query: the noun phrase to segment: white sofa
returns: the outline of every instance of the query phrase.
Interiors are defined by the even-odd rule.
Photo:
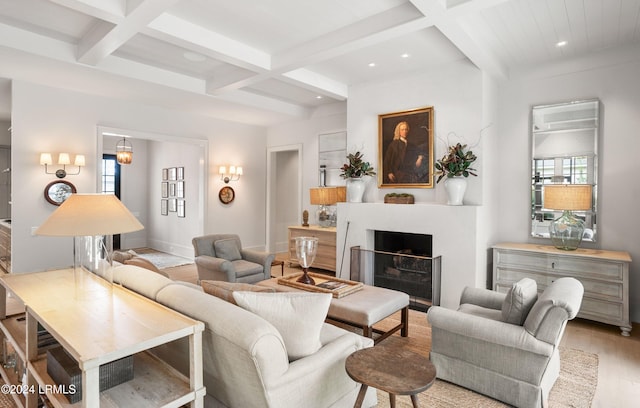
[[[352,407],[356,399],[360,386],[348,377],[344,367],[346,357],[357,350],[374,345],[372,340],[325,323],[320,336],[322,347],[315,354],[290,362],[282,338],[274,326],[262,318],[240,307],[203,292],[200,287],[189,283],[173,281],[157,273],[133,265],[124,265],[114,268],[113,278],[114,282],[205,324],[203,335],[203,350],[204,382],[207,393],[204,406],[233,408],[258,407],[290,408],[305,407]],[[189,372],[188,343],[183,339],[154,349],[155,353],[187,376]],[[375,406],[377,402],[375,390],[370,389],[365,400],[365,407]]]

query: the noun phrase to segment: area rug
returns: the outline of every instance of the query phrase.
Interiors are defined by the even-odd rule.
[[[193,260],[186,258],[162,252],[149,248],[136,248],[132,250],[140,257],[144,258],[148,260],[155,265],[158,269],[162,269],[167,268],[185,265],[194,263]]]
[[[598,373],[598,355],[574,349],[560,347],[561,369],[559,377],[550,393],[549,404],[550,408],[566,408],[571,407],[575,408],[590,407],[596,390]],[[509,406],[485,396],[444,381],[436,380],[435,384],[425,392],[418,394],[420,406],[442,408],[508,407]],[[410,396],[396,396],[396,408],[412,408]],[[377,391],[378,402],[377,407],[384,408],[389,407],[388,393]]]

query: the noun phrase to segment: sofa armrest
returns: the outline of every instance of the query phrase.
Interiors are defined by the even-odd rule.
[[[506,294],[481,288],[477,288],[465,287],[461,296],[460,304],[472,304],[490,309],[501,310]]]
[[[289,364],[289,368],[283,375],[276,378],[265,379],[266,392],[272,397],[272,401],[277,401],[288,406],[307,406],[310,400],[317,406],[330,406],[350,392],[357,392],[360,386],[348,376],[344,367],[346,358],[355,351],[373,345],[368,339],[353,333],[346,333],[325,344],[322,348],[312,355],[299,359]]]
[[[194,260],[198,269],[199,280],[219,280],[233,282],[235,281],[235,269],[231,262],[221,258],[218,258],[205,255],[196,256]]]
[[[512,348],[544,356],[551,356],[554,350],[554,346],[537,339],[526,331],[524,327],[507,323],[497,321],[436,306],[432,306],[428,311],[427,318],[432,328],[432,332],[439,329],[471,339],[485,342],[489,344],[494,344],[498,347]]]
[[[271,276],[271,264],[275,258],[275,254],[266,252],[248,249],[241,249],[241,255],[244,260],[262,265],[264,269],[265,279],[269,279]]]

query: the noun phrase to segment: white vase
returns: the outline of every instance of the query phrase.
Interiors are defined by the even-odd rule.
[[[363,201],[363,197],[365,190],[366,185],[363,178],[351,178],[346,180],[347,194],[347,202],[357,203],[361,203]]]
[[[448,199],[448,205],[463,205],[463,200],[467,185],[467,180],[463,177],[452,177],[446,179],[444,185],[447,193]]]

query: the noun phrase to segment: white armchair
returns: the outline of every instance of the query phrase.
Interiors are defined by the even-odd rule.
[[[428,319],[432,329],[432,345],[430,357],[437,370],[437,377],[518,407],[540,407],[545,405],[550,391],[559,374],[560,364],[558,347],[568,320],[573,319],[579,311],[583,294],[583,285],[575,278],[560,278],[549,285],[538,298],[535,281],[526,278],[514,284],[507,295],[483,289],[466,288],[461,297],[461,307],[456,311],[439,307],[431,307],[428,313]]]
[[[195,261],[197,268],[199,280],[211,280],[233,282],[254,283],[271,278],[271,264],[276,254],[253,250],[243,249],[239,236],[232,234],[213,234],[209,235],[193,238],[192,243],[194,247]]]

